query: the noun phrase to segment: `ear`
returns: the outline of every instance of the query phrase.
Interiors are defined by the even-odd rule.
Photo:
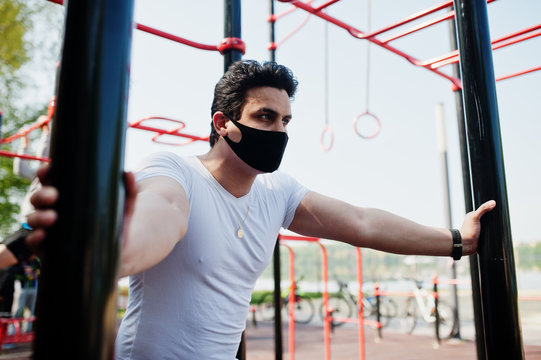
[[[226,136],[228,131],[226,125],[226,124],[229,120],[229,119],[223,112],[219,111],[218,111],[213,115],[212,122],[213,120],[213,125],[217,133],[221,136]]]

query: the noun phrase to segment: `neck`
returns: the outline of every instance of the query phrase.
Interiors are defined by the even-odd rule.
[[[210,150],[208,153],[198,156],[203,164],[220,184],[223,187],[234,196],[238,198],[248,194],[258,173],[257,171],[253,169],[236,156],[227,143],[221,137]]]

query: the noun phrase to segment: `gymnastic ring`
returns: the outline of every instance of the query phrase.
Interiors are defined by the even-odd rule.
[[[320,139],[320,143],[322,150],[326,152],[330,151],[333,145],[334,141],[334,133],[332,129],[329,125],[326,125],[322,132]],[[325,135],[327,135],[328,133],[330,137],[330,142],[326,147],[325,143]]]
[[[365,112],[360,114],[355,117],[353,123],[354,130],[357,135],[362,138],[367,139],[371,139],[375,137],[380,133],[381,129],[381,123],[378,117],[368,111]],[[375,131],[371,134],[367,135],[362,134],[358,129],[358,122],[364,117],[368,117],[372,118],[375,122],[377,127]]]

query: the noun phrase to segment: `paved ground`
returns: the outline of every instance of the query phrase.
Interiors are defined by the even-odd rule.
[[[385,332],[381,340],[377,340],[376,331],[368,328],[365,332],[365,358],[369,360],[383,359],[388,360],[413,360],[436,359],[440,360],[449,359],[477,359],[475,344],[472,340],[459,341],[461,340],[444,341],[438,346],[435,342],[434,337],[423,335],[408,335],[397,332]],[[258,327],[248,326],[246,333],[247,360],[270,360],[275,359],[274,351],[273,328],[271,323],[258,323]],[[321,327],[312,325],[297,325],[295,339],[295,359],[306,360],[324,359],[324,350],[323,331]],[[356,328],[352,326],[344,326],[336,329],[331,338],[331,359],[348,360],[359,359],[359,355]],[[541,346],[525,345],[525,359],[530,360],[541,360]],[[283,335],[284,359],[289,359],[287,329],[284,328]]]
[[[443,360],[448,359],[477,360],[475,346],[472,340],[454,341],[443,341],[438,347],[428,329],[421,329],[415,331],[421,335],[407,335],[397,331],[384,331],[382,339],[378,341],[375,330],[368,328],[365,331],[365,358],[369,360],[383,359],[388,360],[419,360],[432,359]],[[247,360],[275,360],[273,326],[271,322],[258,322],[257,327],[248,322],[246,333]],[[295,360],[311,360],[324,359],[324,351],[323,330],[320,323],[310,325],[296,325],[295,346]],[[348,360],[359,359],[356,327],[352,325],[346,325],[336,329],[331,338],[331,359]],[[19,344],[13,348],[0,351],[0,360],[27,360],[32,358],[31,344]],[[541,360],[541,345],[534,345],[526,343],[524,347],[526,360]],[[283,331],[283,344],[284,350],[283,359],[289,359],[287,323]]]

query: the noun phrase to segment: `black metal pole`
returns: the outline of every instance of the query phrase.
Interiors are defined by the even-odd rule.
[[[241,38],[241,4],[240,0],[224,0],[224,38]],[[223,53],[224,59],[224,73],[228,69],[231,64],[236,61],[241,60],[242,56],[242,52],[238,50],[231,49],[227,50]]]
[[[281,307],[281,268],[280,255],[279,240],[278,238],[274,249],[273,264],[274,286],[275,319],[274,324],[275,360],[282,360],[283,356],[283,341],[282,330]],[[275,23],[274,19],[275,11],[275,4],[274,0],[269,0],[269,12],[271,17],[271,21],[269,21],[269,33],[271,46],[269,51],[270,61],[276,61],[275,36]]]
[[[489,199],[496,199],[497,207],[482,219],[482,231],[478,250],[479,256],[480,290],[484,328],[486,359],[524,359],[518,309],[517,288],[506,187],[505,174],[498,113],[496,90],[488,22],[487,5],[485,0],[454,0],[457,28],[464,104],[466,119],[472,177],[473,200],[477,206]]]
[[[462,169],[463,189],[465,208],[466,212],[473,211],[473,204],[471,186],[472,180],[469,165],[468,147],[466,133],[464,109],[462,99],[462,88],[454,89],[459,138]],[[478,359],[486,359],[484,336],[484,329],[480,291],[479,266],[479,259],[477,255],[469,256],[470,271],[472,294],[472,299],[474,319],[474,323],[476,334],[476,346]],[[458,46],[457,41],[456,26],[454,21],[450,21],[450,32],[451,50],[457,50]],[[460,71],[459,64],[457,63],[452,65],[452,72],[454,77],[460,78]]]
[[[34,359],[112,359],[116,329],[116,295],[119,247],[124,200],[123,169],[131,40],[133,24],[133,0],[79,0],[68,2],[65,32],[51,150],[50,181],[59,190],[60,196],[57,204],[58,220],[48,233],[38,295],[36,334],[34,345]]]

